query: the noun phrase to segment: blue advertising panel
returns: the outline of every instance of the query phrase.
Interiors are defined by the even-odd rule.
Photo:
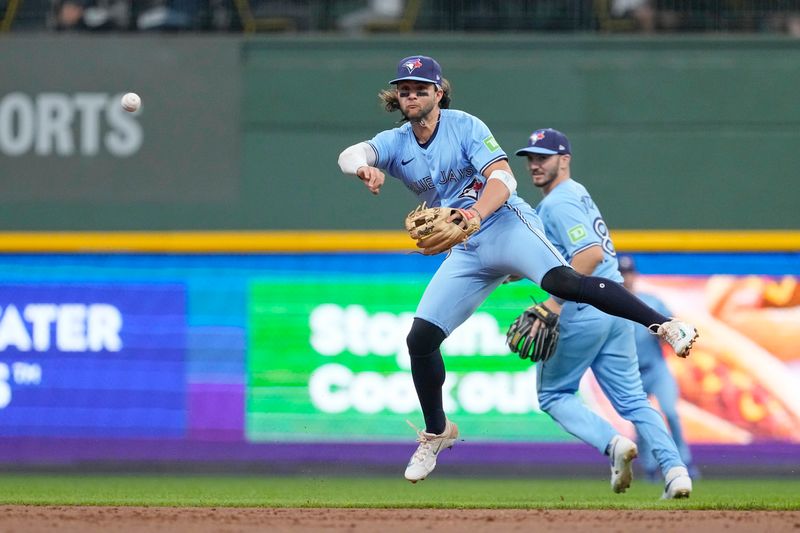
[[[183,437],[186,429],[186,390],[185,367],[186,339],[186,291],[183,285],[166,284],[158,285],[68,283],[50,284],[0,285],[0,436],[77,437]]]

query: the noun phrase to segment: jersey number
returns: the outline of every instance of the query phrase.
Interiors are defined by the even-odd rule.
[[[612,241],[611,240],[608,228],[602,217],[597,217],[593,223],[593,228],[601,241],[601,246],[606,253],[613,257],[617,255]]]

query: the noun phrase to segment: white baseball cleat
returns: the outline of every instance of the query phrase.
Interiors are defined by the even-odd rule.
[[[651,331],[655,328],[654,333],[665,340],[674,350],[679,357],[688,357],[691,347],[699,335],[695,327],[687,323],[673,318],[669,321],[659,325],[654,324],[650,326]]]
[[[633,477],[632,462],[638,455],[638,450],[636,445],[633,441],[621,435],[617,435],[610,440],[609,449],[609,453],[611,465],[611,484],[612,490],[616,493],[623,493],[630,487]]]
[[[444,449],[452,447],[459,435],[457,425],[447,419],[444,431],[438,435],[422,431],[417,428],[409,421],[407,421],[410,426],[417,431],[419,446],[411,458],[405,471],[405,478],[413,483],[424,479],[434,470],[439,452]]]
[[[664,492],[661,499],[677,499],[688,498],[692,491],[692,481],[685,467],[674,467],[669,470],[665,476],[665,485]]]

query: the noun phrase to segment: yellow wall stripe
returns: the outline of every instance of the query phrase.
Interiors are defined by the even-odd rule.
[[[800,231],[770,230],[755,231],[735,230],[700,231],[628,231],[611,231],[615,246],[620,250],[633,252],[638,251],[707,251],[730,252],[743,251],[769,251],[800,252]]]
[[[412,251],[416,249],[409,237],[402,231],[180,231],[176,232],[10,232],[0,233],[0,253],[95,253],[99,252],[170,253],[246,253],[273,252],[369,252]],[[800,231],[767,230],[761,231],[644,231],[618,230],[611,234],[619,251],[687,251],[800,251]]]

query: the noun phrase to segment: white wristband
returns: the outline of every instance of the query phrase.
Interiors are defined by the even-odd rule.
[[[509,195],[514,194],[517,186],[517,183],[513,175],[509,172],[501,169],[496,169],[488,176],[487,184],[489,180],[496,179],[502,182],[506,186],[509,191]]]

